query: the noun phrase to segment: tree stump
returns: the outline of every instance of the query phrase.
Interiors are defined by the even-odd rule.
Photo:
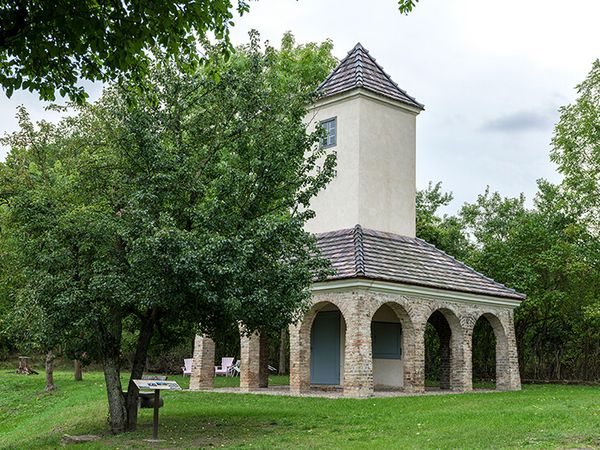
[[[35,370],[31,369],[29,365],[30,357],[23,356],[19,356],[19,366],[16,371],[17,374],[27,375],[38,374]]]
[[[74,380],[77,381],[82,381],[82,364],[80,360],[76,359],[74,361]]]

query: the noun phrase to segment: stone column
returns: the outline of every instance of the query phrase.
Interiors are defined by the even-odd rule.
[[[345,396],[354,397],[367,397],[373,395],[373,368],[371,334],[371,317],[367,306],[368,304],[363,297],[358,296],[352,299],[353,304],[345,312],[346,327],[343,390]]]
[[[521,382],[519,368],[518,357],[514,324],[513,311],[511,310],[504,316],[503,325],[505,333],[505,339],[499,339],[496,335],[496,352],[497,364],[496,389],[508,391],[521,389]]]
[[[450,350],[451,354],[450,363],[450,384],[449,388],[454,391],[462,392],[466,390],[466,380],[467,376],[471,377],[470,365],[468,363],[466,359],[465,348],[465,333],[459,322],[451,324],[452,328],[450,342]]]
[[[309,327],[302,323],[289,325],[290,364],[290,392],[294,394],[307,393],[310,389],[310,332]]]
[[[214,342],[210,337],[201,335],[196,335],[194,345],[192,368],[192,372],[190,376],[190,390],[209,390],[213,388],[215,366],[214,362],[215,358],[215,346]]]
[[[460,383],[462,386],[462,390],[466,392],[473,390],[472,373],[472,342],[473,326],[469,325],[463,327],[464,331],[462,343],[462,356],[463,370],[461,374],[462,378]]]
[[[241,329],[240,336],[241,346],[240,353],[240,389],[243,391],[249,391],[258,389],[260,386],[260,337],[258,333],[246,336]]]
[[[420,393],[425,391],[425,327],[427,322],[427,318],[415,316],[414,331],[414,348],[412,356],[412,361],[405,361],[405,364],[412,368],[412,383],[405,388],[411,392]]]

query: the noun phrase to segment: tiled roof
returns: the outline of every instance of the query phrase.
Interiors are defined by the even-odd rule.
[[[323,256],[330,260],[335,273],[329,280],[353,278],[365,278],[484,295],[522,300],[525,296],[479,273],[423,240],[394,234],[365,229],[358,225],[353,228],[318,234],[317,244]]]
[[[412,106],[421,109],[425,108],[416,99],[410,96],[395,83],[391,78],[359,42],[348,54],[318,88],[317,91],[325,97],[336,95],[357,88],[363,88],[375,93]]]

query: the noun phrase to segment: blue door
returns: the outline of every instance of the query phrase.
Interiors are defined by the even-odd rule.
[[[311,332],[311,384],[334,385],[340,385],[340,311],[328,311],[326,312],[319,312],[314,319]]]

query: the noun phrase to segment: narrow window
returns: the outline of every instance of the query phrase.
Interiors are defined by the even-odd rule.
[[[337,118],[335,117],[320,122],[320,126],[325,130],[325,135],[322,139],[321,145],[324,148],[336,146],[337,142]]]

